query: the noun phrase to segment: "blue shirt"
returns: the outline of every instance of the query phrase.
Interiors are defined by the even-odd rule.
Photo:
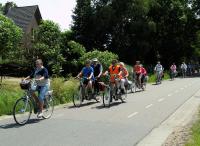
[[[85,67],[82,69],[83,77],[87,78],[92,74],[90,73],[94,73],[94,71],[92,67]],[[92,80],[94,80],[94,74],[92,77]]]

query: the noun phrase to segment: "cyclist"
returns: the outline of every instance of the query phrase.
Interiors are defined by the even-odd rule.
[[[187,77],[186,76],[187,68],[187,66],[184,61],[181,65],[181,69],[183,78]]]
[[[135,78],[139,83],[139,88],[141,88],[141,85],[142,81],[141,83],[142,75],[142,70],[141,66],[140,61],[136,61],[136,65],[134,66],[133,71],[135,74]]]
[[[176,67],[175,63],[173,63],[170,68],[171,72],[171,79],[173,80],[175,76],[177,71],[176,72]]]
[[[121,85],[122,93],[125,93],[125,84],[128,84],[128,79],[129,73],[125,66],[123,62],[118,63],[120,64],[121,74],[122,77],[121,81]]]
[[[41,118],[43,115],[42,110],[43,112],[44,101],[45,95],[48,90],[49,90],[50,82],[49,78],[48,71],[43,65],[43,63],[41,59],[37,59],[39,60],[36,60],[36,67],[33,72],[32,72],[30,76],[27,77],[23,80],[28,80],[34,78],[35,78],[36,85],[36,89],[31,89],[32,95],[35,101],[38,105],[39,109],[38,116],[37,114],[38,118]],[[36,96],[35,91],[39,92],[38,93],[38,97]]]
[[[82,77],[83,79],[83,83],[86,87],[87,91],[92,92],[93,87],[92,84],[93,86],[94,76],[94,71],[92,67],[91,66],[91,62],[90,60],[86,60],[85,65],[81,71],[77,76],[77,78],[78,78]]]
[[[160,62],[161,61],[158,61],[156,66],[155,66],[154,70],[156,74],[156,76],[159,82],[161,82],[162,77],[164,69]]]
[[[117,60],[113,60],[112,63],[109,68],[104,74],[105,75],[109,73],[110,75],[110,84],[111,82],[113,86],[114,83],[117,88],[117,93],[121,92],[118,90],[120,86],[121,78],[122,80],[121,74],[121,70],[119,65],[117,63],[119,62]]]
[[[145,68],[144,68],[142,64],[141,63],[141,68],[142,72],[141,70],[142,76],[141,80],[142,82],[142,83],[146,82],[144,81],[147,80],[147,72]]]
[[[102,74],[103,68],[101,64],[100,63],[97,58],[93,58],[95,59],[92,59],[92,63],[91,67],[92,67],[94,71],[94,75],[95,79],[94,87],[98,95],[99,91],[99,87],[98,83],[100,80],[100,78]]]

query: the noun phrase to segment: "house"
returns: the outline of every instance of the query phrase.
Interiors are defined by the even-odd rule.
[[[7,3],[6,8],[6,12],[5,16],[6,16],[14,21],[15,24],[21,28],[22,28],[23,32],[24,32],[22,42],[22,46],[23,46],[30,49],[31,47],[31,43],[34,38],[34,30],[38,28],[39,24],[41,23],[42,17],[38,6],[36,5],[31,6],[17,7],[13,7],[11,4],[9,7],[9,3]]]

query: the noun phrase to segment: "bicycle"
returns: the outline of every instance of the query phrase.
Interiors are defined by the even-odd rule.
[[[162,82],[162,78],[163,72],[156,71],[156,85],[163,83]]]
[[[89,101],[93,99],[97,102],[100,102],[100,100],[97,96],[97,94],[98,93],[94,92],[94,83],[93,86],[92,91],[88,91],[86,87],[86,85],[84,85],[84,80],[86,80],[86,78],[78,78],[80,81],[80,83],[76,92],[75,94],[74,92],[73,99],[73,103],[75,107],[80,107],[84,101],[85,100]],[[77,79],[76,77],[75,79]]]
[[[116,102],[117,101],[120,99],[123,104],[126,100],[127,96],[127,91],[126,87],[124,93],[123,93],[120,85],[119,90],[116,86],[115,83],[111,82],[110,81],[109,85],[107,85],[104,83],[100,82],[101,85],[105,87],[105,89],[103,95],[103,106],[106,107],[110,107],[110,105],[113,101],[113,98]],[[116,78],[115,76],[115,80],[117,80]]]
[[[20,125],[25,125],[29,120],[31,116],[32,112],[33,108],[34,109],[34,113],[37,114],[39,109],[37,105],[32,96],[31,92],[31,84],[33,85],[35,84],[33,80],[32,83],[29,81],[24,81],[20,83],[20,86],[22,90],[25,90],[24,95],[24,96],[17,100],[13,108],[13,116],[16,123]],[[44,105],[43,115],[42,118],[44,119],[48,119],[52,116],[54,109],[54,102],[52,94],[53,94],[53,90],[50,91],[49,91],[45,94]]]
[[[145,77],[142,82],[142,78],[141,81],[141,82],[140,84],[139,77],[135,76],[133,79],[134,87],[134,92],[138,91],[136,90],[138,89],[144,91],[145,91],[147,82],[147,78]]]

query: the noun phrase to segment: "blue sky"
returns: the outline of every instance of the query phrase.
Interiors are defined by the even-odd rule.
[[[62,30],[69,29],[72,21],[71,14],[72,16],[72,11],[74,8],[76,4],[76,0],[9,0],[15,2],[18,6],[19,6],[38,5],[40,5],[39,6],[41,13],[42,16],[44,20],[48,20],[46,19],[52,20],[60,25],[60,26]],[[0,0],[0,4],[1,3],[5,4],[8,0],[1,0]]]

